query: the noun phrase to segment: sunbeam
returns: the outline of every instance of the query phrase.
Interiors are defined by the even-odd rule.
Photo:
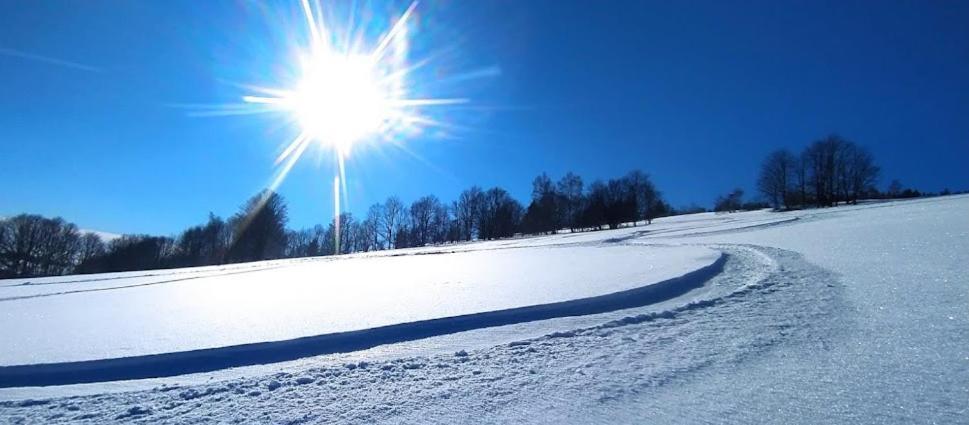
[[[299,77],[285,88],[271,85],[240,85],[251,92],[241,97],[244,104],[253,107],[249,111],[232,104],[208,113],[215,115],[233,115],[251,113],[285,113],[288,123],[298,125],[300,132],[274,161],[281,167],[272,181],[271,190],[279,186],[311,143],[333,152],[337,171],[334,180],[334,214],[339,221],[341,195],[346,202],[347,193],[346,158],[357,144],[367,141],[382,143],[389,141],[398,145],[408,136],[417,133],[423,127],[443,125],[440,121],[429,116],[423,108],[437,108],[466,103],[465,98],[437,98],[413,95],[415,85],[410,80],[414,71],[422,67],[427,61],[408,62],[409,23],[417,7],[417,2],[412,3],[377,40],[373,48],[367,48],[365,40],[369,22],[360,22],[360,28],[352,28],[356,21],[354,15],[340,37],[324,24],[324,17],[319,2],[301,0],[301,9],[308,30],[306,46],[299,48],[295,64]]]

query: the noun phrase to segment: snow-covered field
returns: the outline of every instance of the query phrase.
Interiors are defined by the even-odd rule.
[[[961,196],[784,213],[702,214],[661,219],[648,226],[357,255],[346,258],[306,259],[180,270],[0,281],[0,414],[0,421],[15,423],[89,422],[248,423],[564,423],[965,423],[969,413],[969,197]]]

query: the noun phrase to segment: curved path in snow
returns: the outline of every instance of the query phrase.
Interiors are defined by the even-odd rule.
[[[170,376],[291,360],[323,354],[355,351],[382,345],[483,328],[562,317],[600,313],[651,304],[676,297],[699,287],[722,270],[727,257],[718,251],[696,246],[647,246],[609,245],[504,249],[450,254],[327,261],[242,274],[198,277],[188,284],[127,285],[81,293],[56,293],[37,298],[6,300],[3,320],[10,322],[40,306],[51,312],[59,306],[91,306],[79,312],[67,310],[69,318],[82,321],[66,329],[55,320],[2,332],[18,332],[18,341],[33,341],[49,332],[62,333],[55,346],[45,346],[42,338],[34,346],[24,345],[9,351],[0,368],[0,387],[59,385]],[[66,351],[64,338],[72,332],[94,331],[100,338]],[[146,335],[126,332],[134,327],[164,331],[173,326],[185,340],[169,341],[159,334]],[[224,312],[224,316],[203,318],[174,316],[199,309]],[[117,312],[128,317],[94,314],[109,305],[122,306]],[[338,279],[332,284],[318,282],[320,275]],[[54,361],[19,362],[26,358],[46,358]],[[293,325],[280,330],[278,323]]]

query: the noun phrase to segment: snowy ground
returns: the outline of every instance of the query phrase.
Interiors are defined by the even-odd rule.
[[[0,287],[0,323],[19,326],[0,326],[0,339],[18,343],[0,351],[0,366],[106,359],[196,350],[362,330],[384,326],[587,298],[636,288],[662,282],[714,264],[721,254],[703,247],[668,247],[570,246],[473,251],[438,255],[413,255],[360,258],[320,258],[315,261],[278,262],[263,267],[229,271],[207,269],[173,271],[171,275],[143,276],[89,276],[87,281],[72,277]],[[43,320],[31,320],[43,312]]]
[[[87,422],[200,422],[273,423],[383,422],[394,423],[625,422],[700,423],[966,423],[969,406],[969,197],[949,197],[789,213],[700,214],[660,220],[649,226],[590,233],[408,250],[394,254],[440,253],[342,260],[347,264],[400,263],[398,275],[409,275],[412,262],[438,257],[451,267],[432,272],[413,266],[435,278],[409,281],[422,291],[456,282],[474,283],[461,290],[505,294],[472,309],[420,304],[432,312],[424,316],[406,309],[389,313],[385,321],[426,319],[496,309],[511,310],[516,319],[501,323],[477,319],[463,328],[361,349],[204,373],[132,381],[0,389],[0,420],[16,423]],[[38,342],[6,328],[36,328],[51,311],[9,314],[7,306],[39,299],[84,299],[93,293],[50,295],[80,288],[107,288],[126,280],[36,285],[50,281],[0,281],[0,323],[4,333],[0,353],[6,366],[31,357],[25,341]],[[260,271],[222,270],[183,271],[207,275],[177,284],[183,289],[205,281],[311,270],[335,270],[314,262],[241,265]],[[587,300],[531,318],[515,308],[576,298]],[[666,283],[663,293],[628,292],[585,312],[589,297]],[[530,261],[515,258],[519,253],[543,258],[543,268],[557,271],[555,280],[527,273]],[[77,358],[56,349],[63,336],[55,327],[46,362]],[[508,261],[487,271],[470,269],[476,262]],[[669,279],[692,270],[709,270],[686,279]],[[134,288],[96,292],[138,294]],[[538,291],[519,289],[539,281]],[[0,367],[0,385],[10,368]],[[171,279],[157,274],[136,279]],[[313,332],[304,322],[291,325]],[[21,294],[43,295],[36,298],[16,298]],[[643,264],[667,265],[650,269]]]

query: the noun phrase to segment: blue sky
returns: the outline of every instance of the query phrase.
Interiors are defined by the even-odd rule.
[[[557,1],[420,2],[412,36],[414,60],[434,54],[432,63],[415,77],[429,94],[469,97],[470,105],[441,115],[451,126],[407,140],[407,151],[370,146],[355,150],[348,165],[349,211],[362,214],[368,205],[395,193],[408,202],[429,192],[449,201],[468,185],[503,186],[525,203],[533,176],[545,171],[555,179],[571,169],[589,180],[618,176],[635,167],[649,172],[672,205],[710,204],[715,196],[739,185],[753,194],[757,167],[766,152],[783,146],[796,150],[832,131],[871,149],[883,170],[883,187],[892,177],[923,190],[969,189],[969,1],[857,2],[735,2]],[[293,131],[273,116],[196,117],[183,105],[235,102],[245,92],[232,83],[271,82],[291,53],[280,24],[298,13],[298,4],[221,1],[59,1],[0,2],[0,182],[0,216],[26,212],[65,217],[85,228],[121,233],[171,234],[205,220],[209,211],[227,217],[274,176],[273,160]],[[327,222],[332,216],[330,160],[313,155],[298,164],[279,190],[289,201],[292,228]],[[386,11],[402,11],[408,4],[360,3],[379,17]],[[436,87],[445,77],[477,72],[486,76]]]

